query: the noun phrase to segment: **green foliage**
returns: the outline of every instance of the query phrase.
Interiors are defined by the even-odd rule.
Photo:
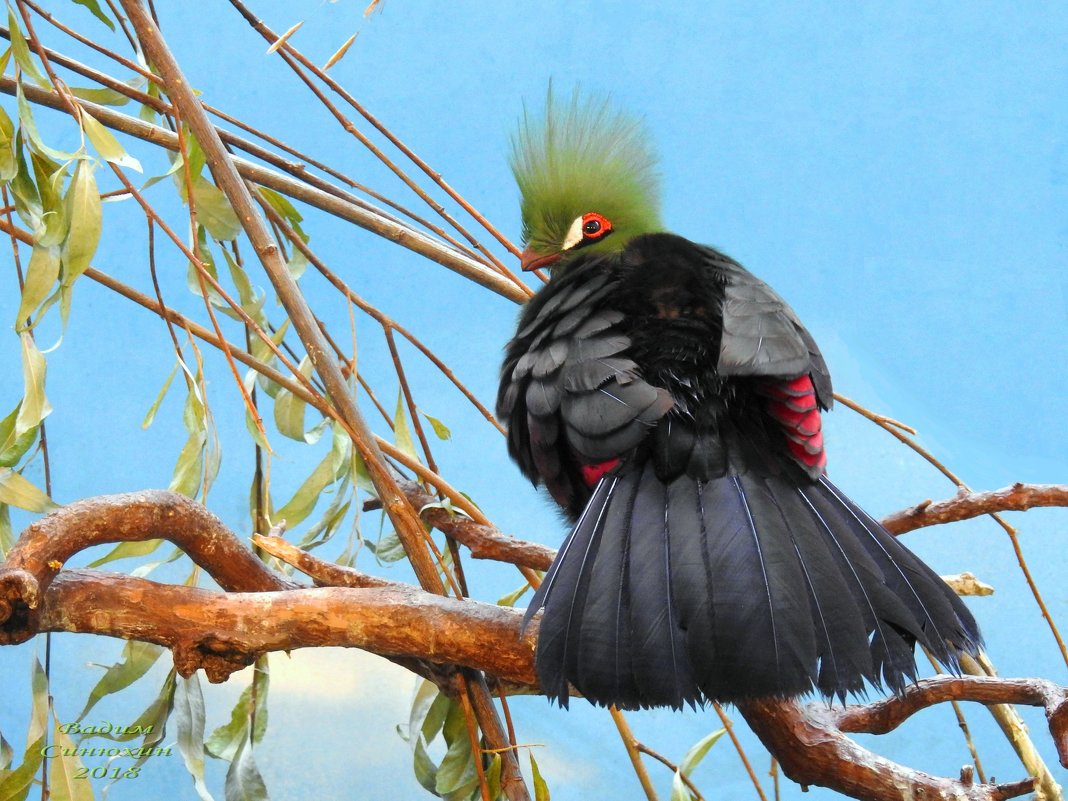
[[[368,541],[366,544],[368,548],[376,557],[382,563],[389,563],[398,561],[404,558],[406,554],[402,543],[398,535],[393,530],[382,536],[375,542]]]
[[[122,727],[100,726],[84,727],[80,743],[93,738],[102,738],[115,742],[127,742],[138,736],[144,735],[139,747],[141,753],[130,768],[138,768],[153,755],[153,749],[160,747],[166,735],[166,725],[173,709],[176,689],[176,671],[172,668],[168,673],[157,695],[144,711],[130,724]],[[121,663],[109,669],[109,673],[113,669],[136,671],[136,667],[143,663],[141,656],[136,656],[126,661],[134,667],[124,669]],[[106,799],[110,786],[121,779],[116,777],[102,790],[102,798]],[[120,682],[116,682],[115,687],[104,694],[121,691]]]
[[[54,719],[52,744],[59,747],[49,760],[49,801],[93,801],[93,792],[90,783],[77,777],[78,769],[84,767],[80,758],[74,752],[75,744],[58,719]]]
[[[178,370],[177,363],[171,370],[161,389],[156,398],[146,413],[141,425],[144,430],[150,427],[161,404]]]
[[[267,656],[261,656],[256,660],[252,681],[242,692],[231,713],[230,721],[215,730],[205,744],[206,752],[212,757],[229,761],[234,760],[246,741],[250,740],[253,745],[258,744],[262,739],[266,731],[268,719],[267,703],[269,690],[269,669]]]
[[[101,105],[120,107],[126,105],[130,102],[130,98],[113,89],[94,87],[68,87],[72,95],[80,99]],[[142,79],[140,82],[129,81],[125,82],[134,88],[145,85]]]
[[[118,166],[132,169],[139,173],[143,173],[143,168],[138,160],[127,153],[114,135],[109,131],[90,114],[86,111],[81,118],[83,130],[92,143],[98,154],[105,160]],[[125,101],[125,97],[110,90],[97,90],[99,91],[112,92],[120,98]],[[105,98],[98,97],[97,102]],[[83,96],[88,91],[83,90]],[[105,95],[107,99],[111,95]]]
[[[169,488],[189,497],[206,496],[218,472],[221,454],[215,433],[214,424],[207,404],[202,366],[198,363],[195,374],[184,361],[180,364],[187,377],[187,393],[183,411],[183,423],[188,434],[188,438],[179,455]]]
[[[13,411],[0,421],[0,505],[10,505],[33,512],[45,512],[57,508],[48,496],[23,476],[16,466],[29,451],[37,436],[41,422],[53,410],[45,394],[46,360],[29,333],[23,332],[20,336],[22,350],[23,396]]]
[[[21,81],[17,86],[16,95],[19,117],[21,125],[21,130],[32,150],[37,153],[58,162],[63,163],[78,157],[78,154],[55,149],[46,144],[40,134],[30,105],[25,97]]]
[[[14,544],[14,534],[11,523],[9,505],[0,502],[0,558],[6,558],[6,555]]]
[[[187,679],[179,677],[174,697],[174,712],[177,730],[177,745],[187,769],[193,778],[195,790],[201,801],[214,801],[204,781],[204,740],[205,718],[204,702],[197,673]]]
[[[513,607],[517,601],[531,589],[530,583],[526,582],[513,591],[505,595],[498,599],[497,604],[500,606]]]
[[[21,763],[15,768],[0,771],[0,801],[24,801],[27,797],[35,776],[43,760],[42,751],[46,741],[46,728],[48,717],[48,693],[47,680],[39,660],[34,657],[31,676],[32,696],[31,717],[27,733],[26,746]]]
[[[75,4],[83,6],[89,10],[97,19],[104,23],[107,27],[113,31],[115,30],[115,26],[113,22],[102,10],[96,0],[72,0]]]
[[[32,337],[25,333],[20,336],[22,359],[23,385],[23,396],[13,428],[13,436],[16,441],[25,434],[38,428],[40,424],[51,412],[52,408],[46,397],[45,388],[47,365],[44,356],[37,347]]]
[[[192,179],[192,191],[198,219],[216,240],[234,240],[241,232],[240,222],[225,196],[216,186],[201,176]]]
[[[229,249],[224,246],[221,250],[228,267],[229,273],[234,284],[238,291],[238,300],[242,310],[262,328],[266,329],[269,325],[263,310],[263,306],[267,295],[260,289],[253,286],[246,271],[231,254]],[[239,319],[237,314],[229,308],[228,303],[224,308],[227,313],[235,319]]]
[[[530,756],[530,761],[532,773],[532,780],[535,792],[535,801],[550,801],[550,793],[547,785],[540,771],[533,753],[531,751]]]
[[[394,421],[394,436],[397,447],[416,461],[420,459],[407,418],[403,392],[399,389]]]
[[[188,203],[191,190],[197,220],[216,241],[233,241],[242,231],[240,222],[222,191],[201,174],[205,163],[205,156],[194,134],[187,128],[183,128],[183,135],[188,148],[187,161],[189,166],[169,171],[179,191],[181,198]],[[176,162],[182,157],[177,155]]]
[[[68,171],[68,165],[57,163],[41,153],[34,151],[30,155],[35,180],[42,206],[42,225],[35,233],[35,245],[44,246],[59,246],[65,244],[69,230],[69,217],[62,190],[63,183]]]
[[[266,801],[268,796],[266,786],[253,757],[253,750],[247,738],[242,740],[228,771],[225,782],[225,801]]]
[[[63,265],[61,314],[64,322],[68,319],[71,299],[71,288],[75,280],[84,273],[97,249],[101,233],[102,219],[101,199],[93,173],[93,165],[88,161],[79,161],[65,199],[65,208],[69,227],[61,253]]]
[[[296,492],[292,498],[276,512],[274,516],[276,521],[284,520],[290,529],[307,518],[312,511],[327,487],[340,480],[347,473],[351,466],[350,454],[352,445],[347,433],[337,423],[332,423],[330,427],[333,433],[330,450]]]
[[[727,729],[721,728],[707,735],[691,747],[680,762],[673,778],[672,787],[671,801],[693,801],[694,796],[683,780],[683,776],[689,779],[692,772],[703,759],[710,749],[725,733]]]
[[[407,730],[397,726],[397,733],[411,746],[414,776],[428,792],[447,801],[478,801],[481,796],[471,743],[462,705],[440,692],[434,684],[424,680],[418,687],[412,703]],[[500,796],[500,780],[501,762],[500,755],[494,754],[484,764],[484,770],[493,800]],[[445,747],[444,756],[437,762],[429,753],[435,744]]]
[[[91,691],[85,706],[76,720],[82,721],[100,699],[108,695],[121,691],[145,675],[165,651],[158,645],[131,640],[124,645],[121,660],[110,666]]]
[[[33,247],[27,269],[25,282],[20,306],[16,318],[16,329],[23,332],[31,327],[28,321],[48,297],[60,274],[61,254],[59,247],[38,244]]]
[[[329,421],[322,417],[311,429],[305,431],[305,414],[307,403],[304,399],[295,395],[287,389],[281,388],[275,397],[274,412],[274,420],[280,434],[295,440],[315,445],[329,425]],[[306,377],[311,377],[314,367],[306,355],[298,366],[299,372]]]
[[[9,770],[13,761],[14,753],[13,748],[3,736],[0,732],[0,772]]]
[[[118,544],[105,555],[92,561],[87,567],[94,568],[122,559],[142,557],[155,552],[165,540],[161,539],[151,539],[147,540],[124,542]]]
[[[33,80],[43,87],[50,88],[50,83],[38,68],[36,63],[31,55],[28,44],[20,28],[13,9],[8,8],[8,29],[10,33],[11,49],[17,64],[23,72],[30,76]]]
[[[451,431],[443,422],[436,418],[431,416],[425,412],[421,412],[423,415],[431,425],[437,437],[443,441],[451,439]]]
[[[19,473],[9,468],[0,468],[0,503],[33,512],[42,513],[54,510],[58,507],[47,495]]]
[[[0,106],[0,182],[10,182],[18,172],[17,151],[17,141],[14,123],[5,111]]]

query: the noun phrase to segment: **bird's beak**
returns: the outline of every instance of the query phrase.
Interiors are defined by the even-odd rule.
[[[520,257],[521,263],[521,267],[523,271],[531,271],[542,267],[546,267],[558,261],[563,254],[559,252],[553,252],[548,254],[540,255],[528,246],[522,253]]]

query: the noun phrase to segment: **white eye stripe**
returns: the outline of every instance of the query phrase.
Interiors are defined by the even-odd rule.
[[[582,242],[584,237],[582,229],[583,223],[583,217],[579,216],[572,223],[563,241],[562,246],[562,250],[569,250]]]

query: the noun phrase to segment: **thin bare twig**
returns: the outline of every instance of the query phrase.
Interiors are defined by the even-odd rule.
[[[958,701],[952,700],[951,704],[953,711],[963,735],[977,775],[981,783],[986,783],[986,778],[979,755],[968,724],[963,711]],[[932,667],[937,673],[942,669],[926,647],[922,645],[924,653]]]
[[[608,710],[615,724],[647,801],[658,801],[658,797],[649,775],[642,761],[638,742],[623,714],[613,705]]]
[[[481,264],[414,229],[398,223],[386,214],[368,210],[369,204],[356,205],[299,181],[238,157],[230,157],[243,177],[355,224],[423,256],[507,298],[520,302],[526,299],[526,294],[519,291],[515,285]],[[73,102],[106,126],[173,151],[178,149],[177,135],[170,131],[97,104],[75,98]],[[29,102],[60,109],[62,101],[57,94],[28,84],[22,88]],[[0,92],[16,95],[16,81],[12,78],[0,75]]]
[[[519,256],[519,250],[493,226],[457,192],[444,181],[439,173],[433,170],[373,116],[334,80],[291,45],[286,43],[282,54],[292,68],[347,130],[355,136],[384,163],[407,183],[409,179],[342,115],[333,106],[311,83],[300,69],[301,66],[313,74],[369,122],[399,150],[440,186],[469,214],[515,256]],[[230,0],[232,4],[253,29],[270,42],[278,38],[263,21],[254,16],[240,0]],[[449,221],[477,247],[492,258],[491,254],[475,241],[465,230],[449,219]],[[502,270],[520,287],[533,294],[515,275],[501,265]],[[444,216],[444,208],[428,197],[424,197],[425,202]]]
[[[757,794],[762,801],[767,801],[766,796],[741,743],[738,739],[733,727],[732,722],[719,703],[713,703],[713,706],[731,741],[752,783]]]

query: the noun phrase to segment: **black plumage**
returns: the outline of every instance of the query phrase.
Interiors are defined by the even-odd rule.
[[[918,641],[952,669],[960,651],[976,654],[982,640],[972,615],[940,578],[827,480],[819,413],[831,405],[831,381],[817,345],[788,305],[768,286],[719,252],[666,233],[637,235],[616,252],[575,253],[524,309],[502,369],[497,413],[507,422],[509,451],[527,477],[546,488],[575,524],[529,608],[528,619],[543,606],[536,665],[544,692],[566,706],[571,684],[592,702],[628,708],[816,693],[833,697],[862,692],[866,683],[899,691],[916,676],[913,648]]]

